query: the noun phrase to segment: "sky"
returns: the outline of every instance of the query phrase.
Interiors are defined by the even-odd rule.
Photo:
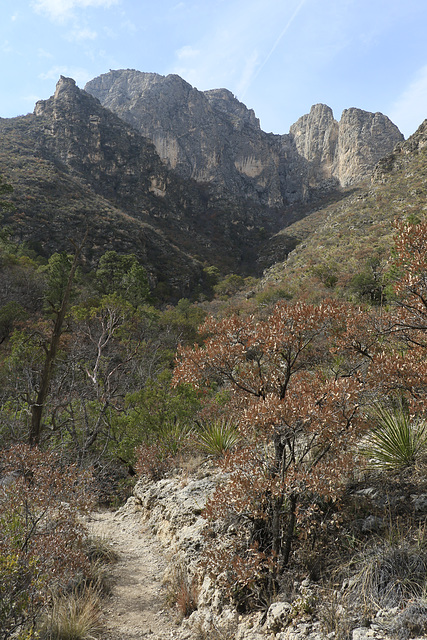
[[[52,96],[60,75],[72,77],[82,89],[87,81],[112,69],[134,69],[167,75],[175,72],[200,91],[225,87],[256,114],[264,131],[282,134],[315,103],[324,103],[331,107],[338,121],[344,108],[355,107],[388,115],[406,137],[412,134],[427,116],[427,0],[50,0],[0,0],[0,117],[7,118],[32,112],[36,101]]]

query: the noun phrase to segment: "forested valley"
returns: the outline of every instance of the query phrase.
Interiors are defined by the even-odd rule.
[[[324,631],[345,639],[360,620],[377,608],[394,606],[407,613],[390,632],[404,639],[414,618],[427,620],[425,600],[427,565],[425,513],[420,505],[427,492],[425,477],[427,448],[427,224],[423,215],[404,215],[394,222],[392,249],[387,257],[367,259],[360,271],[340,284],[337,264],[331,261],[306,269],[300,288],[291,277],[273,280],[221,273],[217,267],[205,263],[203,285],[176,303],[169,303],[151,287],[149,274],[135,255],[106,251],[92,268],[80,260],[88,235],[69,240],[69,250],[43,258],[2,227],[0,242],[0,591],[0,638],[61,638],[46,621],[55,602],[73,592],[96,588],[95,559],[109,555],[88,538],[81,515],[100,505],[114,509],[127,499],[138,476],[156,482],[193,461],[207,460],[227,475],[207,503],[204,514],[211,532],[200,574],[214,575],[225,596],[241,613],[265,609],[283,592],[293,603],[293,618],[318,611]],[[310,597],[291,597],[292,585],[308,577],[329,593],[333,582],[341,582],[346,571],[350,587],[334,612]],[[0,185],[3,212],[8,211],[11,186],[4,180]],[[218,544],[218,536],[227,531],[227,544]],[[378,500],[367,504],[373,486]]]

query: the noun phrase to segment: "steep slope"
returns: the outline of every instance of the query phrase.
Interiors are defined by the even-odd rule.
[[[260,260],[266,264],[276,262],[266,279],[281,281],[284,277],[288,280],[304,278],[320,267],[334,270],[338,286],[346,284],[352,276],[360,272],[371,259],[388,259],[393,241],[394,221],[398,219],[424,219],[427,209],[427,120],[425,120],[415,133],[406,141],[398,144],[394,151],[380,160],[373,172],[371,182],[350,190],[347,196],[338,202],[317,210],[281,231],[272,238],[267,249],[269,257],[261,256]]]
[[[292,126],[289,134],[281,135],[268,134],[262,131],[255,114],[225,89],[200,92],[176,75],[163,76],[131,70],[116,70],[102,75],[90,81],[85,88],[106,106],[153,141],[162,159],[184,177],[214,184],[217,189],[233,194],[235,198],[249,198],[255,202],[270,206],[282,206],[310,200],[317,196],[366,179],[378,160],[404,138],[386,116],[353,109],[344,110],[340,123],[334,120],[331,109],[325,105],[316,105]]]
[[[105,250],[133,251],[144,261],[157,279],[165,280],[180,295],[185,295],[200,279],[201,261],[216,264],[225,270],[249,270],[255,262],[262,233],[266,238],[283,225],[280,216],[268,210],[222,199],[206,187],[190,180],[185,180],[166,167],[159,157],[153,144],[99,103],[95,98],[77,88],[73,80],[61,77],[54,95],[48,100],[37,103],[34,114],[21,118],[0,121],[0,170],[15,187],[14,201],[18,210],[7,219],[15,232],[49,254],[52,250],[70,248],[65,238],[88,226],[90,231],[89,251],[95,260]]]

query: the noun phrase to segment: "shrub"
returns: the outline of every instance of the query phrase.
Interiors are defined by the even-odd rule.
[[[368,458],[370,467],[386,470],[398,470],[413,466],[425,453],[427,449],[427,421],[414,420],[407,409],[400,405],[392,409],[379,405],[373,411],[373,416],[378,426],[369,436],[369,442],[362,450],[363,454]]]
[[[36,623],[53,590],[65,588],[78,572],[84,573],[88,571],[88,562],[82,550],[85,531],[78,514],[86,512],[91,503],[87,475],[74,466],[62,467],[57,456],[52,453],[44,453],[23,444],[0,452],[0,471],[2,478],[0,489],[0,625],[2,640],[25,633],[32,639]]]
[[[390,634],[400,640],[408,640],[416,637],[425,636],[427,632],[427,604],[424,602],[415,602],[410,604],[407,608],[396,617],[389,629]]]

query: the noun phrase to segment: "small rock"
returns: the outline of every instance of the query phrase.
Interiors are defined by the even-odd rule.
[[[276,602],[269,606],[266,619],[265,628],[269,631],[278,632],[288,623],[293,609],[291,604],[287,602]]]

